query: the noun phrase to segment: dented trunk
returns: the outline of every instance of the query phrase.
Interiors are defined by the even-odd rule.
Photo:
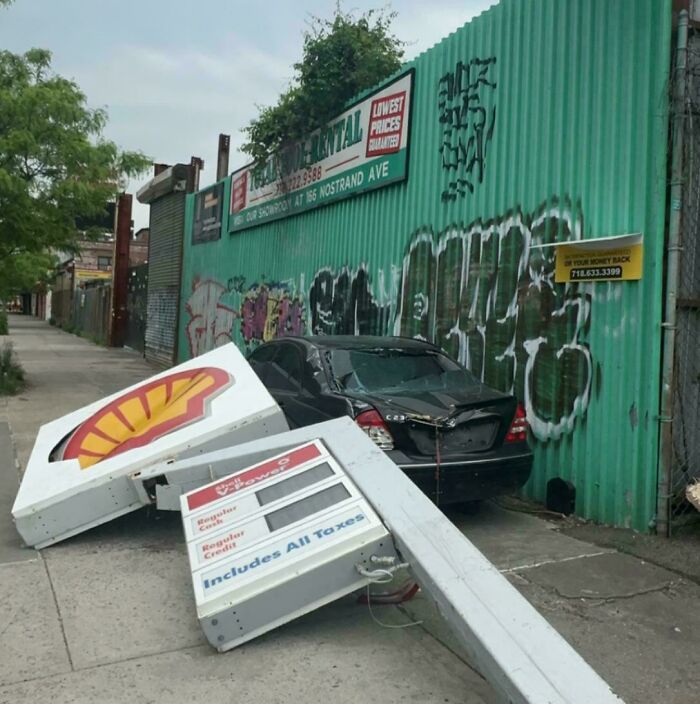
[[[352,399],[360,403],[371,403],[383,417],[398,447],[410,456],[451,458],[467,454],[487,452],[501,446],[514,416],[517,403],[513,396],[501,393],[480,384],[471,393],[459,392],[420,392],[395,395],[372,393],[371,398],[362,394],[351,394]]]

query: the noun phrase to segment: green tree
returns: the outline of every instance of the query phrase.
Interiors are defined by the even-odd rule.
[[[241,149],[260,164],[289,142],[302,138],[334,117],[350,99],[396,72],[401,67],[404,43],[391,34],[390,26],[397,13],[371,10],[358,17],[342,11],[338,5],[331,20],[312,18],[310,29],[304,34],[303,59],[294,65],[295,74],[290,86],[280,97],[276,105],[259,109],[259,115],[244,130],[247,140]]]
[[[51,53],[45,50],[33,49],[21,55],[0,51],[0,300],[40,279],[45,274],[51,251],[75,251],[80,234],[76,226],[77,220],[94,218],[104,214],[106,204],[125,186],[123,179],[144,172],[150,161],[140,152],[121,152],[115,144],[102,136],[107,117],[105,110],[88,108],[85,96],[75,83],[51,72]]]

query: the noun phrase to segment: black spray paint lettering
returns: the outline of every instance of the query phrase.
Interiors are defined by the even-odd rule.
[[[389,307],[380,305],[376,300],[369,282],[369,274],[363,265],[353,271],[345,267],[338,272],[328,268],[322,269],[315,274],[308,296],[311,322],[312,334],[348,334],[352,335],[369,334],[377,334],[389,325]]]
[[[551,195],[530,213],[516,206],[491,219],[457,222],[438,232],[429,223],[416,229],[410,236],[401,262],[371,271],[367,262],[338,268],[324,266],[316,271],[308,289],[303,276],[272,285],[288,292],[280,301],[293,300],[299,314],[278,316],[279,304],[271,305],[266,285],[256,284],[242,292],[245,298],[232,303],[244,321],[237,342],[246,346],[287,334],[396,334],[433,341],[468,367],[481,380],[503,391],[516,394],[525,404],[533,435],[540,441],[556,440],[572,432],[576,423],[585,417],[594,387],[595,359],[587,341],[592,312],[592,296],[586,285],[555,283],[555,248],[540,248],[536,245],[582,240],[584,229],[581,202]],[[233,338],[234,311],[225,307],[220,297],[227,287],[209,280],[198,283],[199,305],[192,297],[185,308],[192,317],[186,328],[213,330],[211,335],[203,336],[196,350],[201,353]],[[257,303],[250,312],[247,306],[255,290]],[[278,318],[295,324],[269,324]],[[243,276],[233,276],[230,283],[243,282]]]
[[[459,61],[454,70],[443,75],[438,82],[438,102],[439,122],[442,127],[442,137],[439,149],[442,168],[450,174],[451,179],[440,197],[443,202],[455,201],[458,196],[463,197],[468,192],[473,193],[475,184],[483,182],[487,148],[493,136],[496,117],[496,105],[486,99],[487,95],[495,91],[497,84],[491,77],[496,61],[496,56],[484,59],[474,58],[466,63]]]

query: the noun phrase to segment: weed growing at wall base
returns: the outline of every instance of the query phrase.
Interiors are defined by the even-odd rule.
[[[0,351],[0,395],[10,395],[15,394],[23,388],[25,383],[24,371],[17,360],[11,343],[5,342]]]

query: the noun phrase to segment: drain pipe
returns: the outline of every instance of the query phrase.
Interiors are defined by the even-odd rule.
[[[670,205],[667,253],[665,307],[665,319],[662,324],[663,338],[661,404],[659,419],[660,427],[660,443],[658,475],[656,533],[666,536],[670,534],[669,511],[673,458],[674,372],[680,252],[682,248],[680,240],[683,192],[683,169],[685,118],[685,78],[687,63],[688,11],[682,10],[679,14],[676,54],[673,78],[673,102],[671,173],[669,200]]]

